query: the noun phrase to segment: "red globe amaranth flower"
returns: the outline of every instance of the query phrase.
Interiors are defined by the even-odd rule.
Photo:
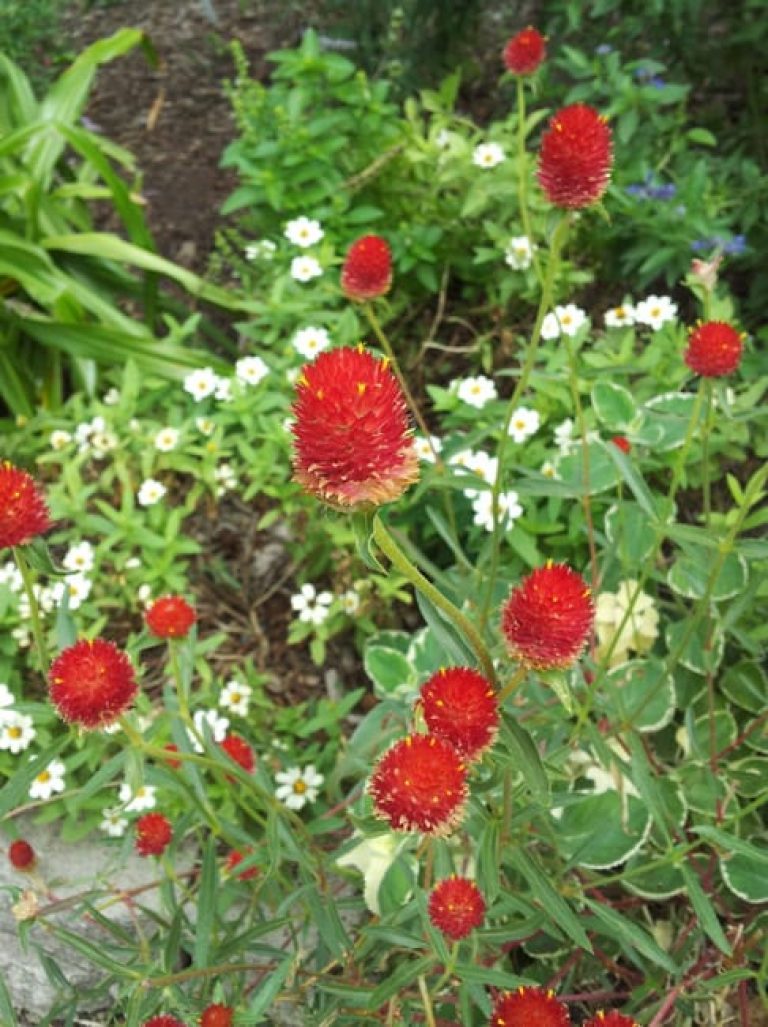
[[[153,1017],[145,1022],[142,1027],[187,1027],[184,1023],[176,1018],[166,1014]]]
[[[245,853],[236,850],[232,850],[227,857],[225,864],[225,868],[228,873],[232,874],[240,863],[249,856],[252,855],[253,850],[248,849]],[[256,878],[259,874],[259,870],[257,866],[252,866],[237,874],[238,880],[250,880]]]
[[[49,673],[49,692],[51,700],[64,720],[88,729],[105,727],[115,720],[130,706],[137,692],[135,673],[128,656],[109,641],[98,639],[91,641],[83,640],[64,650],[52,664]]]
[[[237,763],[248,773],[252,773],[255,767],[255,756],[252,748],[243,738],[235,734],[229,734],[220,744],[221,748]]]
[[[9,547],[19,546],[27,543],[50,528],[51,524],[46,503],[33,478],[26,472],[14,466],[9,461],[2,461],[0,465],[0,550]]]
[[[583,104],[574,104],[555,112],[542,138],[538,167],[538,179],[549,201],[556,206],[571,209],[586,207],[600,199],[609,184],[612,161],[612,149],[611,132],[605,119],[595,109]]]
[[[502,629],[513,657],[523,665],[539,670],[564,669],[573,664],[580,654],[592,628],[594,613],[590,590],[583,578],[567,565],[549,563],[526,576],[518,587],[512,590],[502,612]]]
[[[180,638],[186,636],[197,619],[195,611],[182,596],[168,595],[157,599],[145,613],[145,621],[150,631],[156,636],[162,638]]]
[[[512,993],[503,993],[497,999],[491,1015],[490,1027],[570,1027],[571,1021],[566,1007],[557,1000],[553,992],[547,992],[535,987],[522,987]]]
[[[172,754],[179,752],[179,747],[174,743],[168,743],[162,748],[169,754],[166,759],[167,765],[173,769],[179,769],[182,765],[182,760],[174,758]]]
[[[595,1017],[590,1019],[583,1024],[583,1027],[639,1027],[638,1022],[632,1018],[624,1015],[615,1010],[610,1012],[599,1011]]]
[[[610,441],[619,449],[624,453],[627,454],[631,451],[632,446],[628,439],[622,436],[613,436]]]
[[[28,871],[32,870],[36,862],[36,856],[33,847],[26,841],[21,838],[12,842],[8,849],[8,857],[11,864],[16,870],[23,871]]]
[[[494,691],[489,681],[477,671],[466,667],[442,668],[422,686],[420,700],[425,721],[430,733],[447,741],[466,759],[475,759],[494,743],[499,723],[498,704]]]
[[[160,813],[152,812],[141,816],[136,823],[136,834],[135,847],[138,854],[145,857],[153,855],[158,856],[162,854],[170,843],[172,838],[173,832],[172,826],[167,817]]]
[[[737,369],[741,360],[743,348],[743,337],[735,328],[724,322],[711,321],[699,324],[690,331],[687,348],[684,354],[684,359],[689,368],[702,377],[718,377],[728,375]]]
[[[354,301],[363,302],[385,295],[390,289],[392,278],[392,262],[390,246],[385,239],[376,235],[368,235],[360,238],[350,246],[343,265],[341,275],[341,286],[345,296]]]
[[[203,1011],[200,1022],[200,1027],[232,1027],[234,1012],[234,1008],[220,1004],[214,1004],[209,1006]]]
[[[325,502],[342,510],[370,508],[395,500],[418,478],[418,458],[411,435],[405,397],[386,361],[377,359],[361,347],[324,351],[314,362],[305,366],[298,381],[294,408],[294,478],[309,492]]]
[[[475,883],[467,878],[452,876],[438,882],[431,892],[428,903],[428,914],[431,922],[451,940],[456,941],[466,936],[482,924],[486,909],[485,900]]]
[[[503,56],[505,67],[511,72],[519,76],[529,75],[536,71],[546,57],[546,40],[537,29],[530,26],[519,32],[508,41],[504,50]]]
[[[376,815],[388,821],[395,830],[445,835],[460,822],[468,794],[466,768],[459,754],[448,742],[432,736],[413,734],[395,743],[380,759],[374,768],[368,788],[372,797]]]

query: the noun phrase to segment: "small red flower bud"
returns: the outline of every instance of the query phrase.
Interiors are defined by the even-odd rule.
[[[7,461],[2,461],[0,465],[0,549],[23,545],[49,529],[51,525],[46,503],[33,478],[26,472],[17,468]]]
[[[153,812],[145,814],[136,821],[136,836],[135,845],[137,853],[142,856],[161,855],[170,843],[172,838],[173,832],[172,826],[167,817],[160,813]]]
[[[498,704],[492,685],[482,674],[470,668],[452,667],[439,670],[421,688],[421,704],[425,721],[430,733],[447,741],[462,755],[469,759],[476,759],[494,743],[499,723]]]
[[[428,903],[428,914],[431,922],[451,940],[456,941],[466,936],[482,924],[486,908],[482,894],[474,882],[466,878],[456,876],[452,876],[437,883],[431,893]]]
[[[235,1010],[231,1007],[219,1004],[214,1004],[209,1006],[203,1011],[200,1022],[200,1027],[231,1027]]]
[[[529,26],[512,37],[506,45],[503,55],[505,67],[511,72],[519,76],[529,75],[536,71],[546,57],[546,39],[534,28]]]
[[[9,847],[8,852],[8,857],[11,864],[16,870],[23,871],[28,871],[32,870],[36,862],[36,856],[33,848],[27,841],[20,839],[12,842]]]
[[[566,1007],[557,1000],[553,992],[547,992],[535,987],[520,987],[517,991],[502,993],[497,999],[492,1012],[490,1023],[491,1027],[570,1027],[571,1021]]]
[[[612,147],[611,132],[605,119],[595,109],[583,104],[575,104],[561,109],[552,117],[542,138],[538,167],[538,179],[549,201],[556,206],[568,209],[576,209],[588,206],[600,199],[609,184],[612,161]]]
[[[622,436],[616,436],[612,437],[611,442],[624,453],[627,454],[631,451],[632,446],[628,439]]]
[[[52,702],[63,719],[88,729],[105,727],[116,720],[131,704],[137,692],[134,670],[127,655],[109,641],[98,639],[91,641],[83,640],[64,650],[51,666],[49,673],[49,693]]]
[[[703,377],[718,377],[730,374],[737,369],[741,361],[743,346],[743,336],[728,323],[711,321],[699,324],[690,331],[687,348],[684,354],[685,363],[697,374]]]
[[[183,1022],[172,1016],[166,1014],[162,1014],[151,1018],[151,1019],[144,1022],[143,1027],[187,1027]]]
[[[378,235],[368,235],[359,239],[350,246],[343,265],[341,276],[341,287],[345,295],[353,301],[364,302],[385,295],[390,289],[392,278],[392,259],[389,244]]]
[[[230,758],[241,766],[247,773],[252,773],[255,766],[255,756],[252,748],[243,738],[235,734],[228,734],[220,744],[221,748],[227,753]]]
[[[173,757],[171,754],[179,752],[179,747],[174,743],[168,743],[163,748],[169,755],[166,759],[167,765],[173,769],[178,769],[182,766],[182,761]]]
[[[586,1021],[582,1027],[639,1027],[637,1021],[614,1010],[608,1013],[603,1011],[599,1011],[596,1016]]]
[[[145,615],[145,621],[150,631],[156,636],[162,638],[181,638],[187,635],[196,620],[196,613],[183,597],[170,595],[157,599],[147,611]]]
[[[229,853],[225,862],[225,868],[230,875],[234,873],[239,864],[252,854],[253,850],[249,849],[244,853],[237,850],[233,850]],[[252,866],[237,874],[238,880],[250,880],[259,876],[259,867]]]

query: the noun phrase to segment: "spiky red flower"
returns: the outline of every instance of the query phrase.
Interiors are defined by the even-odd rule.
[[[135,848],[139,855],[146,857],[152,855],[159,856],[163,853],[172,840],[173,832],[171,822],[162,813],[152,812],[140,817],[136,823],[136,831]]]
[[[168,595],[159,598],[150,606],[145,615],[145,621],[150,631],[156,636],[162,638],[180,638],[186,636],[197,619],[195,611],[183,597],[174,595]]]
[[[246,772],[252,773],[255,766],[255,756],[252,748],[241,736],[234,734],[228,734],[220,744],[221,748],[228,754],[230,758],[240,765]]]
[[[397,499],[418,477],[418,458],[410,432],[406,401],[399,384],[386,361],[377,359],[361,347],[323,351],[314,362],[305,366],[299,379],[293,408],[296,420],[293,426],[295,479],[309,492],[328,504],[344,510],[371,508]]]
[[[632,447],[629,441],[626,437],[617,435],[611,438],[611,442],[626,455],[630,452]]]
[[[51,700],[64,720],[89,729],[105,727],[114,721],[129,707],[137,692],[134,670],[127,655],[111,642],[99,638],[91,641],[81,640],[63,651],[51,666],[49,673],[49,692]]]
[[[187,1027],[183,1022],[172,1016],[166,1014],[162,1014],[151,1018],[151,1019],[144,1022],[143,1027]]]
[[[594,613],[590,590],[583,578],[567,565],[550,563],[530,573],[510,594],[502,612],[502,629],[513,657],[525,666],[541,670],[567,668],[579,657],[592,628]]]
[[[229,853],[225,862],[225,868],[231,875],[240,863],[245,859],[252,854],[253,850],[249,849],[244,853],[237,850],[233,850]],[[248,880],[256,878],[259,874],[259,870],[257,866],[252,866],[237,874],[238,880]]]
[[[431,922],[451,940],[456,941],[466,936],[482,924],[486,909],[486,905],[482,894],[474,882],[464,877],[454,876],[439,881],[432,890],[428,903],[428,912]]]
[[[395,830],[445,835],[460,822],[468,794],[466,768],[458,752],[447,742],[434,736],[413,734],[397,742],[380,758],[373,771],[368,788],[373,800],[376,815],[388,821]]]
[[[529,75],[536,71],[546,57],[546,40],[537,29],[529,26],[519,32],[509,40],[505,47],[503,55],[505,67],[513,73],[519,76]]]
[[[0,549],[22,545],[48,530],[51,524],[45,500],[32,476],[4,460],[0,465]]]
[[[342,290],[346,296],[354,301],[363,302],[385,295],[390,289],[392,278],[392,260],[390,247],[386,240],[377,235],[366,235],[354,242],[349,248],[342,268],[341,279]]]
[[[740,364],[743,347],[743,337],[735,328],[724,322],[711,321],[699,324],[690,331],[687,348],[684,354],[685,363],[697,374],[703,377],[718,377],[727,375],[735,371]]]
[[[231,1007],[220,1004],[214,1004],[209,1006],[203,1011],[200,1022],[200,1027],[231,1027],[235,1010]]]
[[[440,668],[422,687],[420,699],[425,721],[431,733],[449,742],[460,754],[468,759],[475,759],[485,750],[492,745],[498,731],[499,720],[497,699],[489,681],[477,671],[466,667]]]
[[[585,207],[596,202],[604,193],[609,183],[612,161],[611,131],[604,117],[587,104],[573,104],[554,113],[542,138],[538,168],[538,179],[550,202],[559,207],[574,209]]]
[[[502,993],[496,1000],[492,1013],[489,1027],[569,1027],[571,1022],[567,1008],[557,1000],[553,992],[547,992],[535,987],[522,987],[514,992]]]
[[[596,1016],[583,1023],[583,1027],[639,1027],[638,1022],[632,1018],[624,1015],[615,1010],[607,1013],[603,1011],[599,1011]]]
[[[32,846],[25,840],[19,839],[12,842],[8,849],[8,858],[10,863],[16,870],[23,871],[30,871],[34,866],[36,862],[36,855]]]

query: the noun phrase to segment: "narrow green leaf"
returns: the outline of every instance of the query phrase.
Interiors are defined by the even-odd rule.
[[[207,966],[217,908],[216,895],[219,884],[215,842],[214,836],[209,836],[204,849],[200,878],[193,955],[193,966],[201,968]]]
[[[69,743],[69,733],[65,732],[53,743],[35,758],[17,769],[0,791],[0,820],[27,798],[29,788],[36,776],[54,759],[58,756]]]
[[[596,902],[585,896],[584,902],[600,923],[606,934],[624,946],[630,946],[650,961],[675,975],[679,969],[672,958],[662,949],[651,935],[633,921],[623,916],[607,905]]]
[[[753,845],[749,842],[728,833],[711,825],[698,825],[692,827],[691,830],[721,848],[725,854],[740,853],[756,862],[763,864],[768,864],[768,852]]]
[[[292,969],[294,957],[290,954],[273,970],[263,978],[263,982],[256,992],[247,1011],[248,1022],[261,1022],[255,1017],[260,1017],[269,1009]]]
[[[685,881],[687,895],[702,927],[710,939],[725,955],[730,956],[733,951],[724,933],[716,914],[715,910],[701,885],[699,878],[687,863],[684,861],[679,864],[679,869]]]
[[[513,763],[522,773],[534,799],[544,808],[549,808],[550,802],[549,782],[537,749],[530,735],[513,717],[503,712],[502,744],[511,757]]]
[[[652,494],[637,468],[636,462],[626,455],[619,447],[612,444],[600,443],[601,447],[606,451],[617,467],[622,478],[632,492],[638,503],[646,514],[653,522],[657,522],[659,518]]]
[[[520,847],[504,853],[504,860],[520,873],[528,883],[534,896],[561,930],[566,934],[580,947],[592,953],[592,946],[586,933],[575,913],[526,853]]]
[[[2,973],[0,973],[0,1022],[8,1027],[17,1027],[18,1022],[12,1006],[11,998]]]
[[[61,940],[86,957],[89,961],[114,975],[117,980],[140,980],[144,975],[140,972],[126,966],[124,962],[107,954],[103,947],[87,940],[80,935],[56,924],[54,934]]]
[[[378,1009],[405,988],[411,984],[420,976],[429,972],[434,964],[434,957],[430,955],[416,960],[408,960],[400,964],[394,972],[385,979],[374,991],[369,1004],[369,1009]]]

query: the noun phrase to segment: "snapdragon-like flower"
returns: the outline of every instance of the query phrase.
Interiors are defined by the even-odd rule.
[[[364,302],[383,296],[390,290],[392,279],[392,261],[391,250],[386,240],[377,235],[365,235],[350,246],[343,265],[341,275],[341,287],[344,294],[353,301]]]
[[[571,1021],[566,1007],[557,1000],[553,992],[534,987],[520,987],[517,991],[501,993],[494,1004],[489,1027],[570,1027]]]
[[[609,183],[612,163],[612,147],[611,132],[606,119],[590,106],[583,104],[573,104],[556,112],[542,138],[538,167],[538,180],[550,202],[556,206],[567,209],[579,209],[593,204],[601,198]]]
[[[173,836],[173,829],[171,823],[166,816],[161,813],[156,812],[145,814],[136,821],[136,830],[135,846],[136,850],[140,856],[146,857],[151,855],[158,856],[162,854],[170,843]]]
[[[176,595],[169,595],[158,598],[147,610],[144,617],[147,626],[152,634],[159,638],[179,638],[186,637],[197,619],[195,611],[183,597]]]
[[[685,362],[693,372],[703,377],[720,377],[733,373],[738,367],[741,361],[743,346],[743,335],[728,323],[717,321],[710,321],[698,324],[690,331],[684,357]]]
[[[511,655],[523,665],[540,670],[564,669],[572,665],[581,653],[592,628],[594,613],[590,590],[583,578],[567,565],[549,563],[529,574],[518,587],[512,590],[502,610],[502,627]]]
[[[644,592],[638,593],[629,616],[620,631],[631,602],[637,591],[638,581],[631,579],[620,583],[616,592],[602,592],[596,597],[595,628],[598,640],[596,658],[601,660],[612,646],[610,666],[615,666],[627,660],[630,650],[643,654],[651,649],[658,634],[659,615],[652,598]]]
[[[438,882],[433,889],[428,900],[428,914],[432,923],[451,941],[457,941],[465,937],[482,924],[487,906],[477,884],[467,878],[453,875]]]
[[[293,426],[295,479],[309,492],[330,505],[342,510],[369,509],[397,499],[418,477],[418,458],[414,448],[405,397],[387,361],[377,359],[361,347],[341,348],[322,353],[313,363],[305,366],[297,383]]]
[[[357,845],[337,860],[338,866],[350,866],[356,868],[364,877],[364,900],[369,910],[378,916],[381,912],[378,895],[380,886],[385,875],[396,859],[402,843],[402,838],[389,831],[369,837],[362,837]]]
[[[523,76],[533,74],[543,62],[546,56],[546,39],[535,27],[530,26],[520,31],[507,42],[503,54],[503,58],[506,69],[516,75]]]
[[[6,460],[0,463],[0,549],[24,545],[48,530],[51,524],[45,500],[33,478],[26,472],[16,467]]]
[[[463,756],[470,760],[476,759],[493,744],[499,728],[498,702],[491,683],[480,673],[468,667],[442,668],[421,686],[420,702],[425,722],[430,733],[448,742]]]
[[[49,694],[52,702],[63,719],[87,729],[101,728],[113,722],[131,705],[138,691],[134,670],[127,655],[110,641],[96,639],[80,641],[64,650],[53,663],[49,672]]]

